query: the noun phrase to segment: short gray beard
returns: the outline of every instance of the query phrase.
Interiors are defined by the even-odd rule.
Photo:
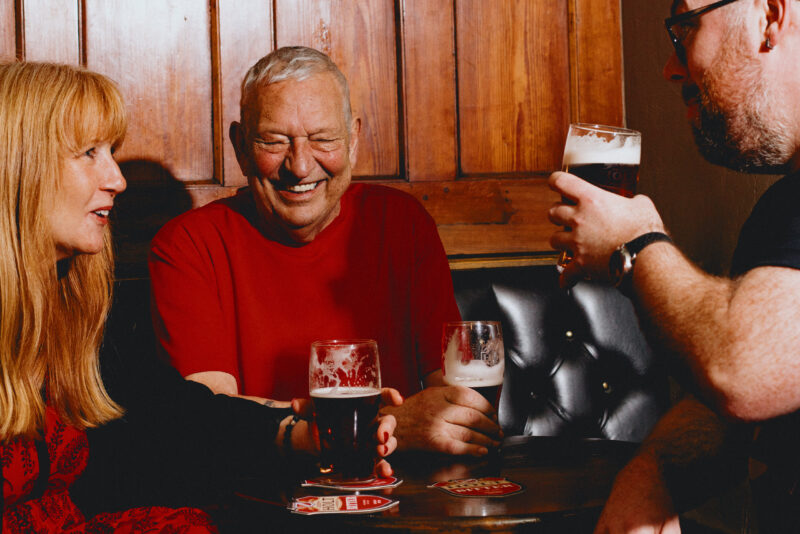
[[[757,61],[747,56],[741,39],[729,35],[719,57],[715,60],[715,67],[705,74],[699,96],[699,127],[693,126],[695,140],[700,152],[709,162],[727,167],[738,171],[758,173],[785,173],[794,152],[794,146],[786,132],[785,121],[770,109],[770,103],[775,104]],[[726,112],[719,105],[721,92],[730,93],[739,87],[743,88],[737,99],[736,107]],[[734,73],[735,79],[729,78]]]

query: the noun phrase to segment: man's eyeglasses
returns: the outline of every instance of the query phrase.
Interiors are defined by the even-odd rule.
[[[683,45],[683,41],[686,37],[690,29],[689,21],[703,14],[736,1],[737,0],[720,0],[705,6],[676,15],[666,18],[665,23],[666,29],[673,44],[678,59],[685,65],[687,60],[686,51]]]

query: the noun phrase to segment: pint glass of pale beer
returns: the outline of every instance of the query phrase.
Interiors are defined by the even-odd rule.
[[[575,175],[599,187],[626,197],[633,197],[636,191],[641,154],[641,133],[634,130],[610,126],[578,123],[570,125],[565,144],[562,163],[562,170]],[[558,261],[561,269],[571,260],[571,255],[563,251]]]
[[[463,321],[445,323],[443,328],[442,347],[442,367],[444,382],[449,385],[461,385],[474,389],[486,398],[497,411],[498,408],[504,373],[504,347],[500,322],[490,321]]]
[[[314,415],[320,438],[320,471],[324,478],[343,482],[368,481],[372,479],[376,460],[376,428],[381,395],[381,378],[377,343],[372,340],[331,340],[314,342],[311,346],[309,369],[309,392],[313,403]]]

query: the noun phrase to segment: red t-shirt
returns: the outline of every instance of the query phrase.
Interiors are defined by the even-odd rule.
[[[167,223],[152,241],[150,261],[155,329],[161,347],[183,375],[205,371],[224,371],[236,377],[240,393],[284,400],[308,396],[308,360],[311,341],[326,339],[367,338],[378,341],[383,386],[395,387],[405,396],[419,391],[421,378],[440,367],[442,323],[459,319],[448,263],[434,223],[419,203],[408,194],[383,186],[356,184],[342,196],[340,215],[309,244],[293,248],[268,239],[253,225],[258,216],[250,190],[244,189],[235,196],[186,213]]]

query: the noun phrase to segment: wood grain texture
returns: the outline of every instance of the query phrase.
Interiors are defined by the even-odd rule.
[[[417,198],[437,222],[439,233],[448,255],[486,255],[502,253],[519,253],[535,251],[550,252],[549,237],[556,228],[547,220],[547,210],[559,197],[548,188],[544,178],[518,179],[500,179],[471,180],[436,182],[392,183],[388,185],[408,192]]]
[[[399,177],[401,173],[399,141],[401,137],[398,104],[397,57],[395,7],[393,0],[371,0],[363,3],[350,0],[275,0],[276,46],[303,45],[318,49],[329,55],[348,79],[354,116],[362,117],[362,126],[358,158],[353,170],[356,177]]]
[[[572,29],[575,41],[575,56],[571,59],[575,63],[576,113],[575,121],[625,126],[620,2],[603,2],[595,0],[572,0],[574,5]]]
[[[414,181],[455,179],[457,171],[457,137],[454,16],[453,0],[401,0],[403,112],[405,124],[405,153],[407,180]]]
[[[530,173],[553,170],[560,166],[564,137],[569,120],[569,102],[568,13],[566,3],[549,0],[504,0],[493,2],[478,0],[456,0],[456,20],[460,154],[461,172],[466,175],[512,173]]]
[[[0,0],[0,61],[12,61],[16,56],[16,19],[15,0]]]
[[[22,4],[22,18],[25,38],[24,49],[24,59],[31,61],[48,61],[73,64],[79,64],[81,57],[80,50],[79,3],[75,0],[25,0]]]
[[[219,72],[214,74],[219,77],[221,96],[221,121],[222,138],[223,182],[225,186],[240,186],[246,184],[246,179],[240,171],[228,133],[231,122],[240,120],[240,89],[242,80],[248,69],[262,57],[272,51],[274,39],[272,28],[272,2],[268,0],[217,0],[219,31]]]
[[[118,156],[121,161],[142,161],[155,163],[165,169],[162,174],[125,176],[134,182],[173,179],[191,183],[219,183],[220,177],[214,175],[212,114],[212,92],[209,3],[203,0],[186,0],[166,2],[159,0],[141,0],[136,2],[101,0],[86,0],[86,36],[87,66],[109,76],[118,82],[128,104],[130,123],[127,138]]]

